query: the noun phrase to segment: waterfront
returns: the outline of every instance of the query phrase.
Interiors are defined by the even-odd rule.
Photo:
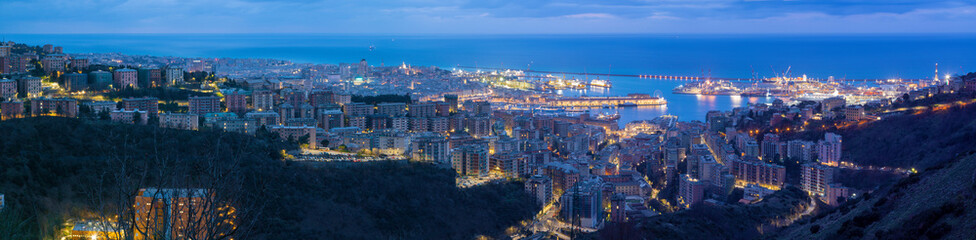
[[[28,35],[8,34],[6,39],[35,44],[54,41],[75,52],[116,52],[170,56],[201,57],[271,58],[305,62],[324,63],[357,62],[364,57],[372,65],[397,65],[405,63],[417,66],[430,65],[450,69],[454,66],[525,68],[554,71],[632,74],[702,76],[708,73],[715,77],[732,77],[749,78],[755,72],[762,77],[769,77],[790,67],[796,75],[806,74],[813,78],[931,78],[935,62],[940,63],[940,72],[946,74],[959,73],[959,69],[976,65],[976,60],[960,52],[976,52],[976,35],[910,35],[893,38],[889,35],[632,35],[435,35],[395,36],[373,35],[270,34],[96,34],[74,35]],[[564,91],[567,95],[620,96],[630,93],[652,94],[659,89],[669,105],[658,107],[620,108],[621,123],[669,114],[678,116],[683,120],[703,120],[708,110],[727,110],[750,103],[773,101],[768,98],[718,96],[672,95],[671,90],[687,81],[610,77],[613,87],[609,89],[593,88],[581,91]]]

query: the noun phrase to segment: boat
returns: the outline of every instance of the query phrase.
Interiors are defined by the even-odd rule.
[[[620,114],[615,112],[613,113],[601,113],[596,116],[597,119],[604,120],[617,120],[620,118]]]
[[[595,79],[590,82],[591,87],[592,86],[605,88],[609,88],[612,86],[609,80],[605,80]]]
[[[680,94],[723,95],[734,95],[740,93],[741,90],[734,86],[729,81],[716,81],[706,80],[704,81],[698,81],[681,85],[673,89],[673,93]]]
[[[634,103],[630,102],[626,102],[624,103],[618,104],[618,107],[637,107],[638,105]]]

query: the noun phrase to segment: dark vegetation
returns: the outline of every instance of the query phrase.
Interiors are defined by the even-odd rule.
[[[107,214],[119,213],[120,219],[131,218],[131,212],[124,211],[136,189],[146,187],[189,187],[213,189],[221,202],[232,202],[237,211],[239,229],[233,239],[469,239],[481,234],[490,236],[500,234],[504,229],[532,216],[538,208],[518,183],[494,184],[466,189],[455,188],[453,171],[425,164],[405,163],[384,163],[337,166],[328,165],[312,166],[284,161],[283,149],[294,148],[284,142],[231,133],[183,131],[145,126],[123,125],[64,118],[43,117],[0,121],[0,132],[6,133],[0,138],[0,193],[6,194],[6,207],[0,214],[0,239],[52,239],[59,235],[68,219],[96,219]]]
[[[684,211],[652,217],[641,221],[636,225],[636,230],[643,239],[757,239],[763,236],[763,231],[775,229],[774,224],[789,224],[777,222],[781,220],[800,213],[809,203],[806,192],[794,187],[787,187],[781,191],[766,197],[762,202],[751,205],[726,205],[720,206],[700,205]],[[607,230],[601,230],[601,236],[614,236]]]
[[[815,239],[971,239],[976,233],[976,184],[976,138],[976,118],[976,106],[970,105],[963,107],[953,107],[939,111],[926,110],[917,114],[895,117],[872,123],[844,132],[845,153],[862,160],[864,164],[914,167],[920,172],[895,180],[880,171],[862,171],[842,173],[841,182],[847,186],[860,187],[875,191],[850,200],[838,207],[797,223],[782,231],[777,238],[790,239],[800,238]]]
[[[786,139],[798,139],[817,140],[822,139],[825,132],[834,132],[843,136],[844,160],[864,165],[909,168],[925,168],[954,158],[956,154],[976,145],[976,112],[976,106],[970,104],[966,106],[955,106],[939,111],[926,110],[887,118],[882,120],[841,129],[831,128],[824,130],[810,130],[796,134],[785,135]],[[950,104],[962,100],[969,100],[976,96],[969,93],[939,94],[933,97],[903,104],[910,107],[917,106],[930,106],[934,104]]]
[[[906,115],[894,117],[873,123],[868,126],[848,129],[840,132],[844,137],[844,150],[845,158],[860,164],[878,166],[888,166],[908,168],[926,168],[955,158],[958,153],[965,152],[976,145],[976,110],[976,106],[969,105],[965,107],[951,107],[947,110],[936,112],[929,111],[913,115]]]
[[[367,96],[355,95],[351,96],[351,102],[361,102],[369,104],[386,103],[405,103],[410,104],[412,101],[409,95],[396,95],[386,94],[388,95]]]
[[[801,236],[811,239],[968,239],[976,234],[976,202],[972,201],[976,194],[976,177],[973,173],[976,168],[976,161],[971,152],[966,152],[967,156],[944,162],[882,187],[877,191],[849,201],[837,208],[791,226],[781,234],[779,238],[789,239]]]
[[[192,72],[188,72],[184,71],[184,81],[187,83],[195,83],[212,82],[217,79],[216,78],[214,73],[212,72],[196,71]]]

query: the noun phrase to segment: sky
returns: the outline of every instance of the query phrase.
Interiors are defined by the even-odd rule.
[[[0,33],[321,33],[362,34],[602,34],[625,33],[932,33],[976,33],[976,0],[636,0],[322,0],[0,0]]]

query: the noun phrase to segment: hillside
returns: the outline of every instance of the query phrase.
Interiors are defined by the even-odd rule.
[[[776,226],[789,224],[791,216],[800,216],[810,205],[810,198],[800,189],[793,187],[789,187],[767,197],[759,203],[751,205],[743,205],[739,204],[718,206],[701,205],[684,211],[652,217],[639,222],[632,230],[626,230],[624,236],[616,232],[619,229],[611,228],[601,230],[598,238],[607,239],[630,239],[634,238],[651,239],[754,239],[762,237],[764,231],[774,230]]]
[[[835,211],[800,222],[785,229],[776,236],[780,239],[844,239],[972,239],[976,234],[976,193],[976,158],[970,151],[967,156],[936,166],[887,186],[881,190],[846,203]]]
[[[834,129],[828,130],[843,135],[843,160],[865,165],[923,169],[953,159],[957,153],[966,151],[976,144],[976,110],[976,104],[959,105],[957,101],[968,101],[972,99],[972,95],[962,94],[942,94],[934,97],[913,102],[911,106],[918,104],[929,106],[937,104],[954,104],[940,111],[924,110],[905,115],[890,117],[882,120],[843,129]],[[823,138],[824,130],[812,130],[795,134],[788,138],[798,138],[810,140],[818,140]]]
[[[972,104],[964,107],[952,107],[939,112],[928,111],[917,114],[900,116],[887,119],[862,127],[843,132],[844,142],[845,158],[860,164],[879,166],[888,166],[908,168],[926,168],[954,158],[958,153],[966,151],[976,145],[976,112],[976,106]]]
[[[313,167],[282,161],[282,149],[289,147],[285,143],[232,133],[184,131],[145,126],[123,125],[64,118],[45,117],[0,121],[0,193],[5,194],[6,206],[0,214],[0,239],[58,239],[65,234],[64,224],[72,220],[131,219],[133,214],[130,207],[135,190],[148,187],[212,189],[217,201],[231,203],[235,208],[237,228],[232,236],[236,239],[413,239],[417,238],[464,239],[482,235],[498,235],[506,228],[532,216],[538,208],[518,183],[489,185],[461,190],[455,187],[453,171],[424,164],[380,163],[338,167],[328,165]]]

